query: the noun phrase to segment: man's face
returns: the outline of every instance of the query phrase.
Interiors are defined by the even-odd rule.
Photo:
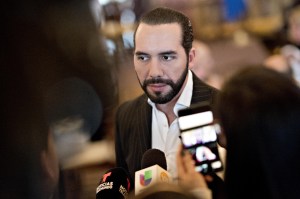
[[[143,90],[154,103],[164,104],[179,96],[181,93],[186,82],[186,77],[190,63],[181,44],[181,40],[182,38],[180,26],[176,23],[159,25],[149,25],[141,23],[136,33],[135,40],[134,65],[137,76]],[[189,56],[192,61],[194,57]]]
[[[300,19],[299,21],[300,16],[299,13],[295,14],[295,13],[289,17],[288,22],[288,36],[291,42],[292,42],[298,45],[300,44]]]

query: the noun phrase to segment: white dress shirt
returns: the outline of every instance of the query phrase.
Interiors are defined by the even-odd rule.
[[[176,162],[176,155],[179,145],[181,141],[179,137],[180,134],[178,125],[178,121],[177,117],[170,125],[168,125],[168,120],[165,114],[156,108],[156,105],[148,98],[148,103],[153,107],[152,112],[152,147],[160,150],[164,152],[166,157],[167,163],[167,169],[175,181],[177,181],[178,176]],[[192,72],[188,70],[188,80],[186,85],[183,91],[175,105],[173,111],[178,118],[178,110],[180,109],[189,107],[191,103],[193,89],[193,85]]]

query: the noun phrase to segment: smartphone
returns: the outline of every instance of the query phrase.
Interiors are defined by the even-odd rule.
[[[196,171],[200,172],[205,175],[214,172],[223,171],[223,165],[220,159],[218,148],[217,138],[217,134],[220,133],[220,126],[215,122],[213,114],[211,107],[208,103],[199,103],[188,108],[179,110],[178,113],[178,122],[180,133],[181,138],[184,148],[190,151],[196,163],[195,167]]]

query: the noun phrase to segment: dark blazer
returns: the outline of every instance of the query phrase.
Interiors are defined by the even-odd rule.
[[[125,168],[129,172],[133,183],[134,181],[134,175],[136,171],[141,169],[141,160],[143,155],[145,151],[151,148],[152,109],[152,108],[147,101],[148,97],[144,94],[131,101],[126,102],[120,106],[117,112],[116,119],[115,149],[116,151],[116,160],[117,166]],[[215,100],[218,90],[208,85],[203,82],[193,74],[193,92],[192,96],[191,105],[199,102],[207,101],[212,104]]]

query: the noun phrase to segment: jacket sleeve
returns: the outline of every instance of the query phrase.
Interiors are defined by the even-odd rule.
[[[124,115],[124,106],[121,106],[117,111],[116,117],[115,132],[115,149],[116,161],[116,165],[117,167],[121,167],[128,171],[128,166],[126,162],[123,150],[122,143],[125,140],[122,140],[121,132],[120,130],[120,126],[123,121],[123,119],[121,116],[123,113]]]

